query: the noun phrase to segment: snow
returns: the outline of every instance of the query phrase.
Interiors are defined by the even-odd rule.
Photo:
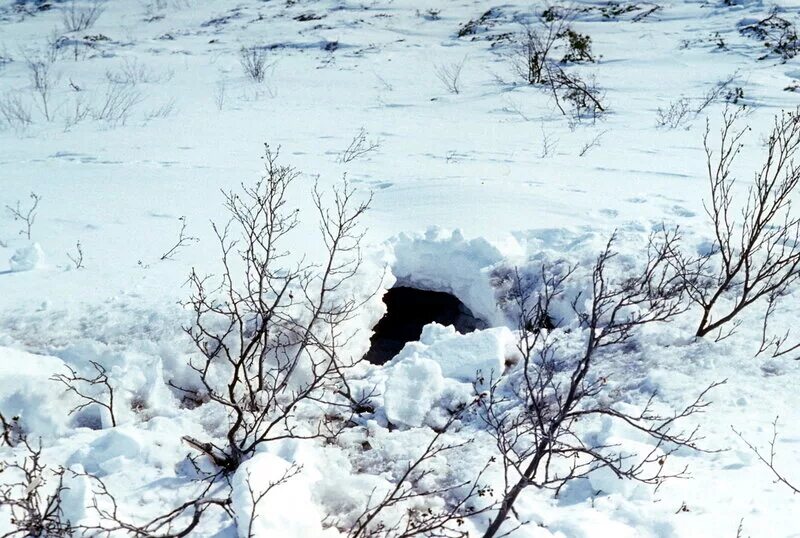
[[[504,371],[506,358],[516,344],[516,338],[507,327],[492,328],[463,335],[459,333],[451,326],[446,327],[433,323],[424,327],[419,341],[407,343],[390,364],[402,364],[407,357],[421,356],[437,362],[442,376],[468,383],[476,382],[480,376],[486,380],[478,383],[480,390],[485,389],[490,379],[499,377]]]
[[[441,368],[438,363],[433,360],[418,355],[413,355],[400,361],[392,367],[386,385],[386,391],[384,395],[384,408],[388,419],[393,423],[412,427],[421,426],[426,416],[442,393],[444,386],[444,381]]]
[[[271,484],[276,484],[281,480],[285,473],[290,472],[292,463],[270,453],[259,453],[242,465],[237,471],[232,480],[233,486],[232,508],[239,523],[239,537],[280,535],[292,538],[338,536],[334,528],[327,532],[323,531],[321,523],[324,516],[318,510],[311,497],[313,483],[304,479],[290,480],[283,486],[268,489]],[[255,507],[253,500],[263,496]]]
[[[15,252],[9,260],[10,270],[14,272],[27,271],[43,267],[45,258],[44,252],[38,243],[34,243],[28,246],[20,248]]]
[[[301,221],[290,237],[288,261],[317,262],[322,247],[310,192],[315,182],[325,192],[345,176],[361,201],[371,194],[359,276],[338,292],[366,298],[363,306],[343,329],[359,331],[341,352],[355,360],[367,352],[371,330],[386,310],[381,294],[396,284],[452,293],[489,326],[467,335],[434,323],[383,367],[361,364],[351,371],[353,392],[369,394],[374,410],[354,417],[338,438],[270,441],[231,476],[233,521],[222,510],[204,516],[195,536],[244,537],[254,509],[252,499],[296,463],[301,472],[270,491],[255,509],[253,537],[343,536],[369,502],[385,494],[458,408],[476,400],[500,376],[508,396],[520,373],[510,275],[534,283],[544,264],[576,271],[550,313],[564,330],[559,342],[565,354],[577,353],[585,342],[573,310],[586,302],[592,265],[612,232],[618,232],[613,277],[624,278],[643,262],[648,236],[663,225],[679,225],[687,251],[707,250],[714,236],[702,204],[707,190],[702,140],[707,116],[714,134],[725,105],[719,100],[675,130],[656,126],[656,113],[682,97],[697,105],[712,86],[732,75],[744,94],[749,132],[737,166],[738,198],[763,160],[763,140],[777,111],[799,105],[799,92],[784,91],[800,78],[800,58],[759,60],[766,47],[737,29],[767,16],[770,6],[759,0],[723,1],[669,0],[640,22],[628,12],[615,19],[595,9],[578,14],[573,27],[590,36],[598,62],[569,68],[596,77],[610,109],[604,118],[576,123],[559,112],[546,92],[516,82],[502,37],[532,15],[530,2],[333,1],[185,0],[106,2],[98,22],[83,33],[97,37],[91,46],[73,47],[82,36],[63,31],[63,1],[37,12],[35,2],[0,0],[0,106],[17,98],[32,117],[28,125],[9,125],[0,113],[0,261],[0,365],[0,413],[17,418],[31,441],[42,444],[44,463],[102,477],[126,517],[145,522],[186,501],[202,485],[183,436],[225,444],[227,412],[173,387],[198,388],[190,360],[198,356],[183,328],[193,323],[185,302],[189,271],[219,273],[219,247],[208,221],[226,222],[220,193],[253,181],[262,171],[263,142],[281,147],[281,161],[302,172],[288,199]],[[609,350],[596,373],[609,381],[604,395],[621,408],[640,411],[653,391],[663,412],[681,408],[711,382],[728,380],[709,395],[712,404],[685,424],[699,427],[707,453],[682,450],[667,458],[670,469],[688,468],[690,477],[653,487],[624,481],[602,468],[558,493],[527,488],[514,508],[521,524],[507,523],[511,538],[736,536],[741,522],[743,536],[800,537],[800,497],[778,482],[732,430],[767,452],[776,415],[779,429],[774,462],[790,481],[800,482],[800,360],[757,357],[763,305],[753,305],[732,337],[694,339],[699,312],[695,307],[669,323],[646,327],[623,349]],[[474,417],[465,417],[443,439],[460,448],[436,455],[427,479],[436,485],[467,482],[497,454],[496,443]],[[82,376],[96,376],[93,362],[104,367],[115,390],[115,428],[105,410],[94,406],[69,414],[82,400],[52,378],[73,368]],[[54,65],[49,121],[32,89],[25,58],[45,55],[53,29],[67,40]],[[612,420],[586,420],[578,434],[638,453],[653,450],[652,440]],[[68,472],[63,508],[69,520],[93,523],[91,482]],[[96,108],[121,76],[133,99],[127,118],[75,117],[83,104]],[[239,64],[239,48],[264,46],[270,67],[264,84],[247,80]],[[797,339],[798,291],[794,288],[775,311],[776,332]],[[32,192],[41,196],[30,239],[5,206],[26,208]],[[347,164],[339,157],[361,128],[379,147]],[[436,76],[436,67],[464,61],[460,94],[449,93]],[[322,402],[297,409],[298,433],[312,434],[311,418],[338,412]],[[474,36],[457,37],[458,27],[494,7],[498,18]],[[505,480],[496,459],[483,476],[498,495]],[[183,222],[196,239],[162,259],[176,241]],[[482,536],[488,517],[475,516],[464,523],[471,536]],[[781,0],[782,15],[800,24],[797,2]],[[25,451],[0,445],[0,461],[19,461]],[[439,507],[454,499],[445,495],[419,501],[417,508]],[[7,508],[0,506],[0,535],[11,530]],[[398,505],[384,515],[388,523],[403,517],[405,508]],[[74,261],[78,242],[85,257],[80,269]],[[292,380],[300,388],[307,379],[303,368]],[[599,8],[606,4],[579,0],[576,6]]]

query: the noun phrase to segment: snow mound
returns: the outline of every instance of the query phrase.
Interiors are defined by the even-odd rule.
[[[40,268],[44,265],[45,255],[43,250],[37,242],[30,245],[17,249],[10,259],[9,264],[11,271],[18,272],[28,271]]]

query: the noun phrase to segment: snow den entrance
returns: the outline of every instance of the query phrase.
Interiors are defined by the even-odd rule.
[[[374,333],[371,339],[371,346],[365,357],[372,364],[384,364],[398,354],[406,343],[419,340],[424,326],[432,322],[447,326],[452,325],[459,332],[463,334],[486,328],[486,323],[475,317],[469,309],[455,296],[449,293],[424,290],[411,287],[400,286],[390,289],[382,298],[387,307],[387,312],[374,328]]]

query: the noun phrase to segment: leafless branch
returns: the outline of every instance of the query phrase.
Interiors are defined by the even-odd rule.
[[[19,235],[24,235],[29,241],[31,238],[31,232],[37,216],[37,208],[43,197],[33,192],[30,194],[31,204],[27,209],[22,209],[20,201],[17,201],[15,208],[6,204],[6,208],[15,221],[22,221],[23,225],[23,229],[19,231]]]
[[[342,153],[339,158],[339,163],[348,163],[369,153],[377,150],[380,146],[380,141],[376,140],[367,140],[367,134],[363,126],[352,140],[349,145]]]
[[[193,293],[185,305],[193,312],[194,324],[185,328],[200,356],[189,364],[197,372],[201,390],[211,402],[227,409],[230,418],[224,446],[184,437],[188,444],[209,458],[219,469],[230,473],[261,444],[284,438],[335,437],[348,420],[329,417],[301,430],[293,417],[299,405],[335,405],[351,413],[356,401],[342,381],[345,372],[355,361],[340,355],[340,348],[353,337],[342,325],[353,317],[364,301],[344,291],[348,282],[356,276],[361,263],[359,222],[370,201],[356,202],[354,191],[347,183],[333,191],[330,207],[323,200],[323,194],[315,186],[312,196],[319,218],[324,254],[322,264],[310,265],[301,260],[295,264],[288,264],[288,236],[297,225],[298,211],[288,208],[287,191],[299,174],[293,167],[278,165],[278,153],[265,146],[265,175],[252,186],[242,185],[240,192],[225,192],[225,206],[232,219],[223,227],[212,225],[221,249],[222,273],[217,280],[192,272],[188,281]],[[295,374],[301,370],[303,382]],[[234,273],[234,265],[243,269]]]
[[[76,250],[74,254],[68,252],[67,255],[70,260],[74,264],[76,269],[84,268],[83,262],[84,258],[84,254],[80,240],[78,240],[76,244]]]
[[[185,216],[182,216],[177,219],[181,222],[181,226],[178,238],[174,245],[161,255],[160,260],[171,260],[178,251],[189,244],[199,241],[198,237],[191,236],[186,234],[187,220]]]
[[[21,439],[25,454],[22,461],[0,462],[0,472],[18,477],[0,487],[0,506],[8,507],[10,514],[10,531],[0,535],[3,538],[39,536],[58,538],[65,538],[73,536],[77,529],[65,518],[62,507],[62,495],[65,490],[64,480],[65,468],[50,469],[41,460],[41,444],[37,447],[32,446],[26,439]]]
[[[71,0],[68,6],[64,6],[63,21],[64,27],[67,32],[82,32],[93,26],[104,10],[104,0],[87,0],[81,8],[76,0]]]
[[[776,417],[772,424],[773,428],[773,434],[769,442],[769,454],[765,456],[743,436],[744,435],[731,426],[733,431],[748,447],[756,456],[771,472],[774,475],[776,483],[780,483],[787,487],[794,493],[800,493],[800,486],[791,482],[776,468],[775,463],[776,448],[775,446],[778,436],[778,417]]]
[[[107,410],[109,415],[112,427],[117,426],[114,410],[114,389],[109,380],[105,367],[92,359],[90,362],[97,374],[95,377],[85,377],[80,375],[71,366],[65,365],[70,371],[69,375],[63,374],[56,374],[51,377],[52,380],[57,381],[65,385],[69,391],[84,401],[69,411],[71,415],[92,405],[97,405]],[[96,394],[96,387],[100,387],[100,394]]]
[[[433,472],[427,464],[440,454],[460,448],[472,441],[450,444],[443,441],[443,437],[464,409],[451,416],[444,428],[439,429],[418,458],[409,462],[392,487],[380,498],[373,502],[374,491],[364,509],[348,530],[347,538],[409,538],[415,536],[434,536],[444,538],[465,538],[467,534],[463,527],[466,518],[488,512],[494,507],[494,503],[486,503],[480,508],[473,506],[477,498],[491,495],[491,488],[480,481],[488,466],[488,462],[472,481],[451,483],[437,486],[422,486],[423,479]],[[407,509],[398,517],[390,517],[387,512],[394,507],[405,507],[409,502],[444,495],[455,495],[454,499],[441,509],[435,510]]]
[[[448,64],[437,64],[435,67],[435,74],[449,92],[455,94],[459,94],[461,87],[460,78],[462,70],[466,62],[467,58],[466,56],[459,62]]]
[[[765,159],[748,190],[747,197],[743,204],[734,204],[734,179],[731,168],[742,146],[741,141],[748,129],[739,130],[736,123],[743,110],[725,111],[718,143],[712,143],[710,123],[704,139],[711,198],[704,206],[713,225],[714,241],[712,248],[697,257],[685,256],[676,250],[674,259],[692,301],[702,308],[702,316],[695,334],[700,337],[719,330],[755,302],[766,299],[774,310],[774,301],[785,294],[800,277],[800,219],[791,212],[791,198],[800,180],[800,171],[792,160],[800,144],[800,121],[796,112],[785,112],[776,117],[772,131],[767,141]]]

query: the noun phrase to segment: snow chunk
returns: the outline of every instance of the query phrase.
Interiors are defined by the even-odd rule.
[[[436,362],[440,367],[443,376],[470,383],[475,381],[479,371],[487,383],[492,375],[496,379],[504,370],[508,344],[515,341],[513,333],[506,327],[500,327],[463,334],[458,333],[453,326],[443,326],[432,322],[424,327],[419,341],[407,343],[394,360],[399,361],[414,355],[420,355]]]
[[[49,379],[53,374],[64,369],[64,363],[56,357],[34,354],[7,347],[0,347],[0,408],[8,418],[19,416],[23,429],[34,437],[58,433],[65,430],[69,419],[64,409],[63,392]]]
[[[384,406],[387,418],[394,424],[416,427],[421,426],[428,412],[441,395],[444,388],[444,382],[440,365],[435,361],[415,355],[393,364],[386,385],[384,397]]]
[[[111,474],[124,469],[141,457],[144,453],[136,431],[129,428],[127,432],[116,429],[105,431],[87,446],[82,447],[71,456],[69,460],[70,464],[82,463],[90,474]]]
[[[37,242],[30,245],[17,249],[13,256],[9,259],[10,271],[17,272],[29,271],[35,269],[40,268],[44,265],[45,255],[43,250]]]
[[[321,522],[325,517],[311,498],[312,485],[308,477],[301,473],[290,478],[284,483],[274,486],[254,507],[253,498],[257,498],[273,484],[279,481],[287,472],[291,473],[291,463],[275,454],[261,452],[242,464],[233,477],[232,507],[237,521],[239,538],[251,536],[281,536],[282,538],[333,537],[339,534],[334,528],[323,532]],[[249,528],[252,520],[252,529]]]

